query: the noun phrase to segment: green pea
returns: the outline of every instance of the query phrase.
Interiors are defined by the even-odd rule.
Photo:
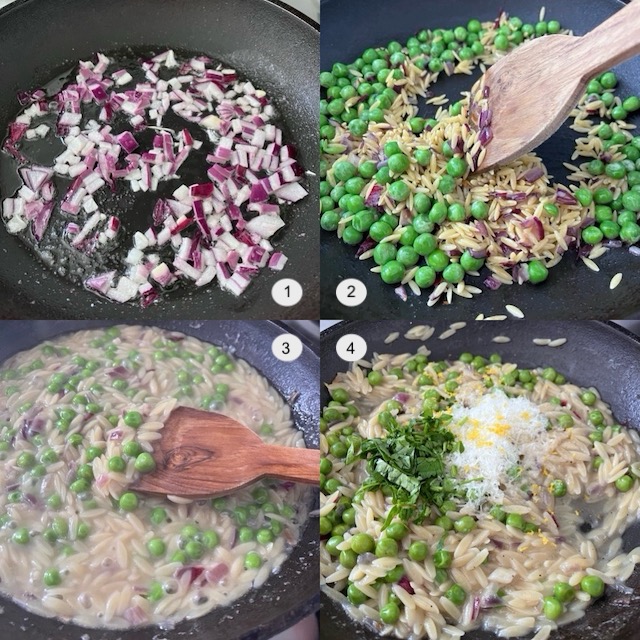
[[[449,159],[446,165],[446,171],[448,175],[454,178],[458,178],[464,175],[468,168],[467,162],[462,158],[457,157],[453,157]]]
[[[356,533],[350,540],[351,549],[357,554],[361,554],[371,552],[375,549],[376,545],[374,540],[369,534],[363,533]]]
[[[397,260],[390,260],[383,264],[380,274],[383,281],[388,284],[396,284],[400,282],[404,276],[405,269],[401,262]]]
[[[410,164],[409,158],[403,153],[397,153],[388,158],[388,165],[389,169],[392,173],[399,174],[403,173],[409,168]]]
[[[137,457],[142,451],[142,449],[138,442],[133,441],[129,441],[123,444],[123,453],[130,457]]]
[[[445,174],[440,177],[437,187],[438,190],[444,195],[450,194],[455,188],[455,179],[450,174]]]
[[[524,530],[525,523],[524,519],[521,514],[513,513],[508,513],[505,522],[507,526],[510,526],[520,530]]]
[[[466,593],[464,589],[458,584],[454,583],[444,594],[451,602],[457,606],[459,606],[463,604],[466,598]]]
[[[62,500],[60,495],[54,492],[47,500],[47,506],[52,509],[55,510],[59,509],[62,505]]]
[[[454,528],[457,532],[462,533],[468,533],[476,527],[476,523],[473,517],[467,515],[462,517],[454,522]]]
[[[166,546],[164,542],[161,538],[155,537],[149,540],[146,545],[147,549],[152,556],[156,557],[160,557],[164,555],[166,551]]]
[[[200,559],[204,554],[205,550],[204,545],[200,542],[196,540],[190,540],[185,544],[184,550],[188,557],[194,560]]]
[[[94,478],[93,472],[93,468],[91,464],[86,463],[79,466],[77,470],[77,477],[83,479],[89,482]]]
[[[66,519],[61,517],[55,517],[52,522],[51,527],[55,534],[58,539],[65,538],[68,534],[68,523]]]
[[[142,423],[143,419],[141,414],[137,411],[127,411],[124,416],[124,421],[126,425],[130,427],[135,428],[139,427]]]
[[[60,584],[62,580],[60,574],[58,570],[54,568],[49,568],[44,571],[43,576],[43,581],[46,586],[51,587],[56,586]]]
[[[489,206],[483,201],[476,200],[471,203],[470,211],[473,218],[478,219],[484,219],[488,216]]]
[[[568,414],[561,414],[558,418],[558,425],[565,429],[572,427],[574,424],[574,420],[572,416]]]
[[[398,620],[400,616],[400,610],[398,605],[394,602],[389,602],[380,608],[379,613],[381,620],[386,624],[395,624]]]
[[[445,268],[449,265],[449,257],[444,251],[440,249],[435,249],[427,258],[428,266],[432,268],[435,272],[443,272]]]
[[[403,539],[408,533],[408,527],[404,523],[398,522],[394,522],[389,525],[385,531],[386,536],[394,540],[399,541]]]
[[[623,493],[628,492],[632,487],[634,482],[633,478],[629,475],[625,474],[619,478],[615,481],[615,485],[618,490]]]
[[[125,470],[126,466],[124,459],[120,456],[113,456],[108,459],[107,465],[110,471],[121,472]]]
[[[350,162],[346,160],[340,160],[333,165],[333,174],[336,179],[342,182],[345,182],[350,179],[357,175],[357,168]]]
[[[545,617],[551,620],[555,620],[559,618],[562,614],[564,610],[563,606],[559,599],[554,596],[547,596],[543,598],[543,613]]]
[[[388,186],[388,191],[389,195],[393,200],[397,202],[406,200],[409,196],[410,190],[407,184],[401,180],[393,182]]]
[[[146,598],[151,602],[156,602],[160,600],[164,597],[164,588],[162,584],[156,581],[155,581],[150,584],[148,592]]]
[[[24,451],[20,453],[16,460],[16,465],[23,469],[29,469],[33,467],[36,463],[36,459],[34,454],[28,451]]]
[[[348,449],[347,445],[343,441],[339,441],[330,446],[330,450],[331,454],[340,459],[346,457]]]
[[[494,505],[489,512],[492,517],[501,522],[506,522],[507,515],[500,505]]]
[[[439,569],[445,569],[450,567],[452,563],[453,558],[453,554],[446,550],[441,549],[435,552],[433,558],[434,566]]]
[[[417,285],[421,288],[427,288],[433,285],[435,281],[436,277],[436,272],[434,268],[430,266],[421,266],[418,270],[414,275],[414,280]]]
[[[586,188],[582,187],[574,191],[574,195],[580,204],[585,207],[591,204],[593,200],[592,194],[590,190]]]
[[[432,153],[430,149],[424,148],[417,148],[414,152],[414,158],[418,165],[425,167],[430,165]]]
[[[596,576],[588,575],[583,577],[580,583],[581,590],[589,595],[594,598],[602,596],[604,592],[605,585],[602,579]]]
[[[368,600],[368,596],[367,596],[361,591],[352,583],[350,583],[347,589],[347,596],[350,602],[356,606],[362,604]]]
[[[574,599],[575,595],[575,591],[573,587],[569,584],[565,582],[557,582],[554,586],[554,597],[556,597],[559,602],[564,603],[569,602]]]
[[[567,486],[565,481],[559,479],[555,479],[550,484],[550,491],[554,496],[558,497],[562,497],[566,495],[567,491]]]
[[[397,542],[393,539],[388,537],[384,537],[379,539],[375,547],[375,555],[378,557],[396,557],[398,553],[398,546]]]
[[[428,546],[425,542],[421,541],[413,541],[409,547],[408,551],[408,555],[410,559],[416,562],[421,562],[425,560],[428,554]]]
[[[96,446],[92,446],[86,449],[86,456],[87,462],[91,462],[103,454],[103,448]]]
[[[129,492],[125,492],[120,496],[119,501],[119,507],[124,511],[130,512],[135,510],[138,505],[138,498],[135,493]]]
[[[30,540],[30,536],[29,531],[26,527],[22,527],[15,530],[12,534],[11,539],[14,543],[23,545],[28,543]]]

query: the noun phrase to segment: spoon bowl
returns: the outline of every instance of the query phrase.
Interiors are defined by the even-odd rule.
[[[566,119],[584,92],[590,79],[620,62],[640,52],[640,0],[634,0],[585,36],[551,35],[535,39],[515,49],[488,69],[483,78],[484,87],[489,89],[488,107],[491,112],[491,126],[492,138],[485,148],[486,153],[477,171],[485,171],[513,160],[534,149],[552,135]]]
[[[132,488],[137,491],[156,494],[200,498],[227,494],[265,477],[311,484],[319,484],[319,450],[265,444],[256,433],[233,419],[221,414],[184,407],[178,407],[171,412],[161,432],[161,438],[155,443],[153,453],[156,468],[152,472],[142,475]]]

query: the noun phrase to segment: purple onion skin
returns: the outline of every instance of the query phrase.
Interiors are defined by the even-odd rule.
[[[501,285],[501,283],[497,280],[491,276],[489,276],[484,280],[484,284],[488,289],[493,290],[497,290]]]
[[[492,128],[489,126],[485,126],[487,127],[482,128],[479,135],[479,140],[482,146],[487,146],[488,144],[493,138]]]
[[[570,193],[563,189],[558,189],[556,193],[556,201],[562,204],[566,204],[573,205],[577,204],[577,201],[574,196]]]
[[[492,109],[483,109],[480,114],[478,125],[480,129],[482,129],[490,125],[492,120]]]

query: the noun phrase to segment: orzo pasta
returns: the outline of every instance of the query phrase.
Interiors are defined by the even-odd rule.
[[[327,385],[332,400],[322,411],[321,579],[324,591],[341,603],[353,617],[381,634],[413,639],[455,639],[480,626],[508,638],[538,631],[537,639],[546,638],[557,626],[576,620],[607,585],[624,583],[640,559],[640,548],[622,553],[622,535],[630,522],[637,519],[640,505],[640,438],[636,431],[617,424],[610,409],[595,389],[577,387],[552,368],[522,369],[494,354],[490,358],[464,353],[456,361],[430,361],[423,349],[414,355],[376,354],[371,362],[358,362]]]
[[[281,565],[298,538],[300,524],[305,520],[309,493],[298,485],[267,480],[230,495],[210,500],[164,499],[137,494],[129,487],[138,475],[152,469],[154,463],[150,453],[172,408],[181,405],[219,411],[252,428],[267,442],[304,448],[303,436],[293,426],[288,405],[254,368],[221,348],[185,335],[148,327],[124,326],[68,334],[13,356],[0,368],[0,590],[30,610],[84,626],[122,628],[147,624],[170,624],[181,619],[198,617],[260,585]]]

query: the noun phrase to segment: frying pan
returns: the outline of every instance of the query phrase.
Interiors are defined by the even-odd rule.
[[[97,51],[107,52],[129,47],[137,51],[161,50],[168,47],[191,52],[202,52],[238,70],[272,97],[281,115],[286,137],[296,145],[302,165],[315,174],[317,169],[318,75],[319,26],[298,13],[270,0],[101,0],[93,3],[83,0],[19,0],[0,11],[0,135],[3,139],[8,122],[18,114],[17,91],[45,84],[82,59],[90,59]],[[34,258],[20,240],[0,228],[0,291],[4,300],[3,317],[127,319],[151,320],[202,317],[228,319],[308,318],[317,316],[319,275],[317,251],[308,252],[309,244],[317,248],[319,233],[316,223],[317,179],[307,176],[308,197],[290,208],[285,216],[287,224],[277,242],[290,259],[283,273],[265,269],[239,299],[214,285],[195,291],[175,290],[161,303],[142,310],[136,303],[120,305],[102,299],[50,271]],[[301,302],[292,308],[279,307],[271,298],[271,286],[282,277],[298,279],[305,293]]]
[[[503,313],[505,304],[515,304],[531,319],[610,319],[637,316],[640,312],[640,258],[629,254],[626,248],[611,251],[598,260],[601,271],[595,274],[576,258],[575,252],[568,253],[559,265],[550,270],[548,280],[541,285],[503,286],[496,291],[485,290],[471,300],[460,299],[454,295],[454,303],[447,307],[440,304],[430,309],[426,305],[427,294],[418,297],[409,292],[407,302],[402,302],[394,292],[394,287],[383,283],[379,276],[368,272],[375,264],[372,260],[360,261],[354,258],[354,249],[339,241],[334,233],[322,232],[322,282],[321,303],[324,317],[351,319],[361,318],[384,319],[386,309],[393,308],[395,318],[421,318],[426,313],[443,320],[455,321],[468,315]],[[590,30],[623,5],[617,0],[583,0],[579,2],[563,2],[559,0],[487,0],[481,3],[470,0],[451,0],[437,3],[408,0],[353,0],[347,3],[336,0],[322,0],[321,69],[330,69],[334,62],[352,62],[368,46],[382,46],[395,39],[404,42],[421,28],[455,27],[471,18],[493,20],[502,8],[526,22],[537,23],[540,6],[546,6],[546,19],[556,19],[579,36]],[[565,126],[537,150],[555,180],[562,181],[567,173],[562,163],[570,161],[575,133]],[[335,298],[335,289],[340,280],[357,277],[367,285],[369,295],[362,305],[350,308],[342,306]],[[616,67],[622,97],[640,92],[640,57]],[[479,75],[478,70],[472,78],[460,74],[437,82],[437,94],[444,93],[453,101],[463,90],[468,90]],[[611,277],[618,272],[624,273],[623,283],[612,292],[608,285]],[[482,279],[489,273],[485,268],[481,278],[470,278],[470,282],[482,288]],[[432,107],[422,109],[422,115],[436,111]],[[637,114],[630,120],[637,125],[640,118]]]
[[[415,352],[420,344],[426,344],[434,360],[457,357],[465,351],[486,356],[498,352],[504,360],[514,362],[523,367],[551,366],[566,376],[569,381],[582,386],[596,386],[620,423],[634,429],[640,429],[640,341],[637,336],[615,325],[596,321],[568,322],[564,321],[486,322],[473,322],[442,342],[436,337],[449,326],[441,321],[429,323],[437,328],[434,336],[425,343],[402,337],[412,323],[406,321],[354,322],[341,323],[321,333],[321,379],[323,383],[330,382],[338,372],[347,370],[347,364],[338,358],[335,349],[337,340],[344,335],[354,333],[362,336],[368,344],[367,359],[374,353],[398,353]],[[609,589],[604,597],[587,609],[584,618],[552,633],[552,640],[637,640],[638,634],[640,595],[640,570],[637,568],[626,584],[637,592],[629,595]],[[321,623],[321,640],[372,640],[380,636],[351,620],[339,604],[322,594]],[[625,533],[623,549],[628,552],[640,543],[640,524],[635,524]],[[536,337],[553,338],[567,337],[568,341],[564,346],[555,348],[535,346],[531,340]],[[482,631],[474,631],[464,635],[465,640],[496,640],[496,635]],[[383,340],[393,331],[398,331],[401,337],[387,346]],[[504,344],[492,343],[492,338],[499,335],[509,336],[512,342]],[[324,387],[321,396],[322,407],[330,399]]]
[[[172,630],[162,631],[156,626],[128,631],[87,629],[31,614],[4,598],[0,598],[0,604],[4,609],[0,631],[0,640],[27,637],[31,640],[77,640],[86,632],[92,640],[152,640],[162,638],[169,640],[188,638],[207,640],[222,637],[218,629],[224,629],[224,640],[266,640],[316,610],[318,605],[318,559],[317,520],[312,518],[302,527],[301,538],[277,574],[272,575],[260,589],[250,591],[232,605],[215,609],[204,617],[180,623]],[[271,343],[276,336],[292,331],[272,322],[256,321],[226,321],[186,322],[171,321],[152,323],[158,327],[179,331],[228,348],[251,364],[268,379],[285,400],[296,390],[301,395],[290,405],[296,427],[303,431],[307,446],[318,448],[318,433],[317,429],[319,360],[317,350],[303,338],[304,347],[301,356],[293,363],[282,363],[271,354]],[[27,349],[45,340],[63,333],[113,324],[99,321],[0,321],[0,362],[19,350]]]

